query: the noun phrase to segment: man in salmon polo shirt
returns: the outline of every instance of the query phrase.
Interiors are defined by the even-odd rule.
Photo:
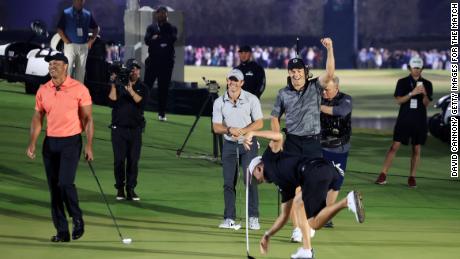
[[[36,155],[36,142],[43,126],[43,119],[46,115],[47,124],[46,135],[43,143],[42,152],[43,158],[51,199],[51,208],[52,220],[58,233],[50,238],[52,242],[70,242],[70,235],[64,206],[73,222],[72,240],[80,239],[84,232],[84,225],[76,188],[74,183],[77,167],[80,157],[82,146],[81,132],[86,131],[85,159],[89,161],[93,161],[93,153],[92,144],[94,129],[92,114],[92,102],[88,89],[78,81],[73,79],[67,74],[68,60],[63,54],[59,53],[52,56],[48,56],[44,58],[49,64],[49,73],[52,79],[40,87],[36,95],[35,113],[32,118],[29,145],[26,152],[29,158],[34,159]]]

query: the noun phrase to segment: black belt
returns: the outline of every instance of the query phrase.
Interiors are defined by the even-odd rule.
[[[319,140],[321,139],[321,135],[319,134],[314,135],[310,135],[300,136],[291,134],[287,134],[287,137],[291,137],[296,138],[302,140]]]

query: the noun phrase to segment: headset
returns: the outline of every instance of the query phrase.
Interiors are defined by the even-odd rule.
[[[290,60],[289,60],[288,64],[292,62],[294,63],[301,62],[301,63],[304,68],[305,77],[306,85],[308,85],[309,79],[313,77],[313,75],[310,71],[310,68],[307,64],[306,66],[304,62],[302,59],[299,54],[299,37],[297,37],[296,40],[296,57]],[[292,87],[293,87],[290,76],[288,76],[287,79],[287,84]]]

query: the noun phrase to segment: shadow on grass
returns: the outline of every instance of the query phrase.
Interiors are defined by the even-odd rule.
[[[175,250],[157,249],[135,248],[131,246],[126,246],[120,245],[116,247],[114,246],[83,245],[83,244],[73,242],[64,244],[65,243],[55,243],[43,244],[43,241],[32,238],[25,236],[16,236],[0,235],[0,238],[14,239],[18,239],[18,242],[10,241],[0,241],[0,244],[14,246],[23,247],[25,246],[41,248],[45,247],[49,249],[67,249],[86,250],[107,251],[121,253],[131,253],[149,254],[153,255],[156,254],[184,256],[191,256],[215,258],[242,258],[242,254],[214,253]],[[39,241],[40,243],[23,242],[24,240],[33,241]]]

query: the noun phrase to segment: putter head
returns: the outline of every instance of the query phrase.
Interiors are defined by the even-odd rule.
[[[254,259],[256,258],[250,255],[249,254],[248,252],[247,254],[247,259]]]

